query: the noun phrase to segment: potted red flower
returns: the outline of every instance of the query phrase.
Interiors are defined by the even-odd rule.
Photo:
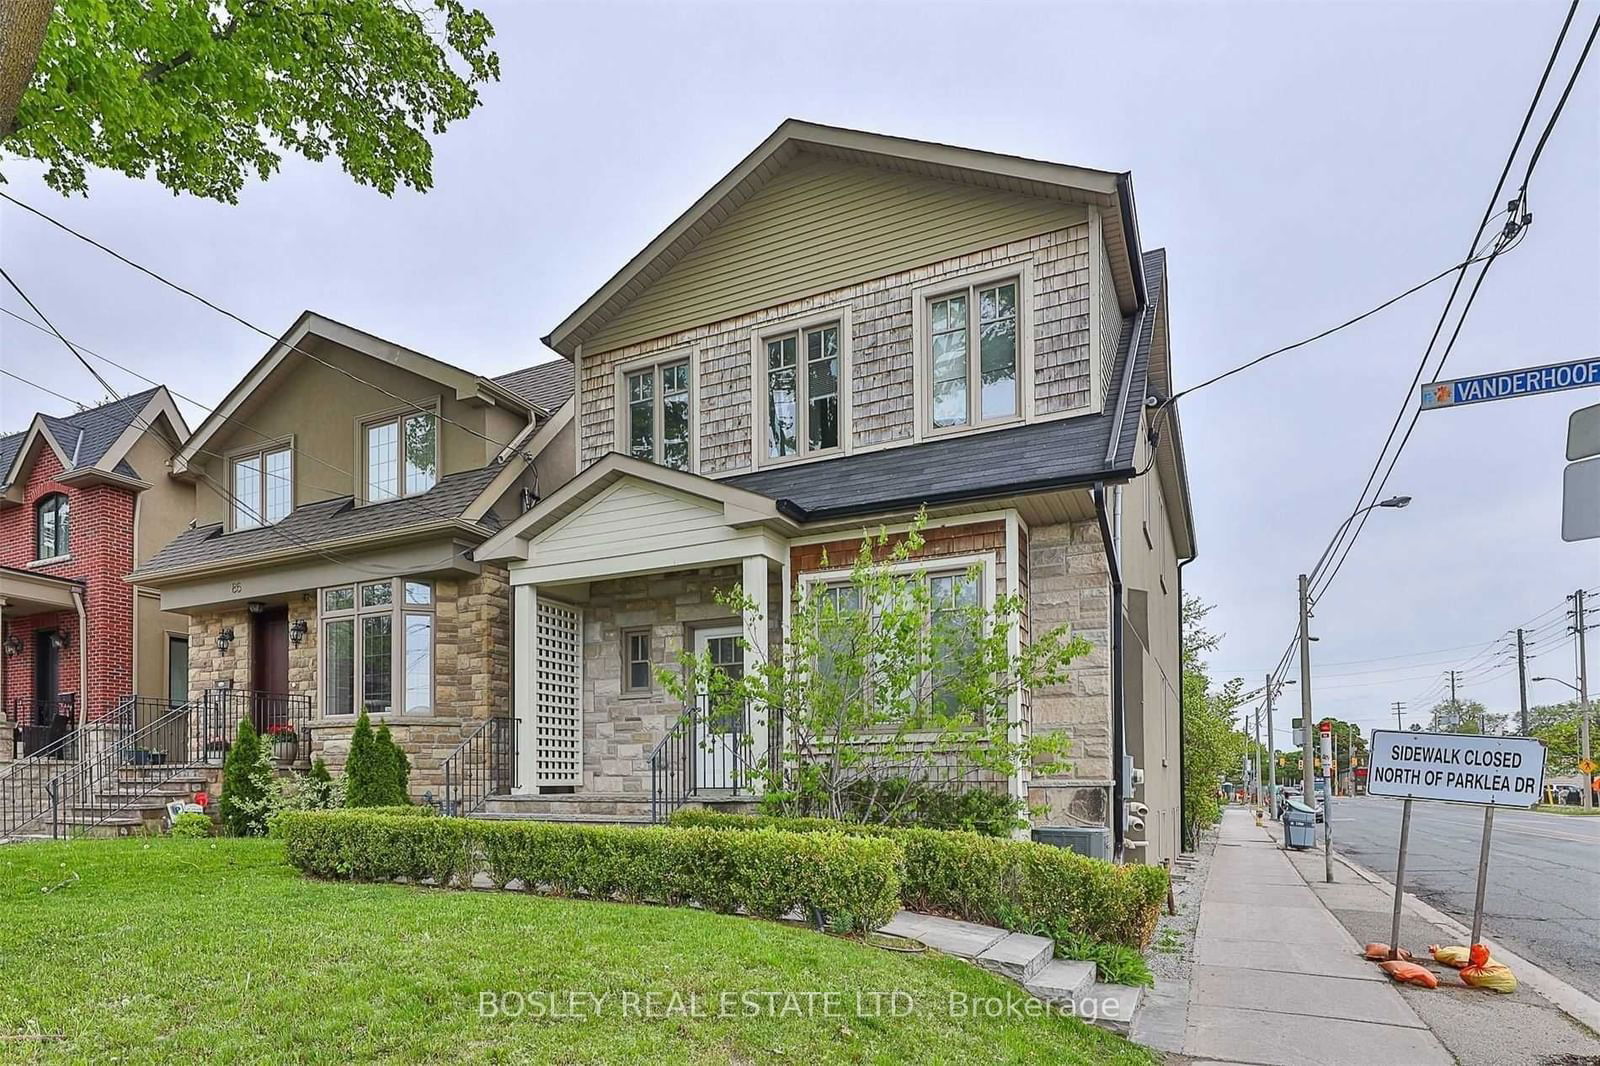
[[[298,751],[298,736],[294,728],[286,723],[275,723],[267,727],[266,733],[271,743],[274,760],[281,766],[288,766],[294,764]]]

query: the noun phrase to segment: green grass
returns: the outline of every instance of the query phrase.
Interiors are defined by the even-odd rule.
[[[1600,815],[1600,808],[1585,808],[1577,806],[1557,805],[1538,805],[1533,809],[1539,812],[1552,814],[1576,816],[1591,816]]]
[[[1148,1052],[1070,1017],[959,1017],[951,1003],[990,997],[1025,1002],[1016,986],[957,960],[892,952],[775,923],[671,908],[550,899],[518,894],[311,881],[286,866],[277,841],[132,839],[0,846],[0,1061],[267,1062],[423,1061],[432,1062],[1021,1062],[1151,1065]],[[482,992],[609,995],[606,1007],[580,1018],[480,1017]],[[767,1011],[718,1017],[721,995],[766,994],[813,994],[811,1011]],[[909,995],[913,1013],[899,1018],[855,1009],[858,996],[897,991]],[[636,995],[631,1013],[620,1009],[624,993]],[[693,996],[704,1017],[684,1016]]]

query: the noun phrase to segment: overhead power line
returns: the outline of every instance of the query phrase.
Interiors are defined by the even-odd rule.
[[[23,300],[34,313],[49,327],[50,331],[66,345],[73,355],[89,372],[106,392],[107,396],[113,399],[120,398],[111,386],[71,343],[57,331],[50,320],[3,267],[0,267],[0,275]]]

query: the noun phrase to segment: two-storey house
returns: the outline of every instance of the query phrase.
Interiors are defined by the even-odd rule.
[[[186,696],[188,618],[163,609],[155,590],[128,581],[129,575],[187,523],[193,510],[193,488],[169,476],[171,455],[190,432],[166,388],[157,387],[63,417],[37,414],[25,431],[0,438],[0,725],[0,758],[61,752],[82,723],[108,719],[122,698],[134,690],[181,702]]]
[[[1021,771],[1003,785],[1037,809],[1037,826],[1098,827],[1105,843],[1134,860],[1158,862],[1177,853],[1180,839],[1179,566],[1196,551],[1177,412],[1155,406],[1172,392],[1164,253],[1142,250],[1130,175],[787,121],[545,338],[576,371],[575,477],[508,521],[473,553],[478,565],[507,565],[514,603],[514,708],[522,804],[636,816],[654,793],[666,736],[684,715],[655,678],[684,648],[705,652],[733,671],[754,665],[740,635],[759,627],[779,642],[794,595],[839,580],[865,529],[902,528],[924,506],[930,523],[917,565],[954,603],[1017,593],[1030,604],[1011,640],[1067,622],[1094,645],[1066,685],[1012,695],[1017,728],[1069,733],[1071,770],[1051,777]],[[765,751],[767,724],[705,717],[695,723],[695,750],[716,752],[741,728]],[[737,782],[703,758],[690,790],[721,797]],[[755,618],[729,617],[713,593],[736,583],[756,602]],[[1141,825],[1123,818],[1135,801],[1150,808]]]
[[[412,789],[418,799],[441,790],[441,761],[484,721],[506,709],[510,698],[510,595],[503,567],[474,560],[473,549],[571,475],[575,458],[571,365],[560,358],[498,378],[484,377],[308,311],[282,336],[184,442],[173,462],[173,474],[194,487],[193,521],[141,567],[134,579],[159,591],[164,608],[189,615],[189,693],[206,693],[205,711],[224,732],[245,715],[259,728],[293,729],[299,764],[323,756],[334,771],[342,767],[359,712],[388,725],[413,762]]]

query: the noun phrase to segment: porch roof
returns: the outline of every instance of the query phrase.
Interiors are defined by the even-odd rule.
[[[0,612],[7,616],[16,616],[72,610],[78,597],[82,595],[85,585],[82,580],[57,576],[23,569],[0,566]]]

